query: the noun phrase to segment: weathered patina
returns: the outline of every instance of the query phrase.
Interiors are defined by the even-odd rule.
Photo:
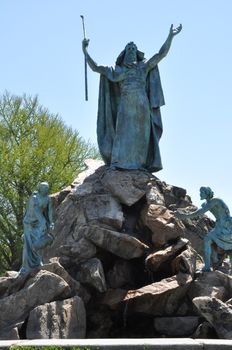
[[[139,51],[133,42],[128,43],[117,59],[115,68],[97,65],[87,52],[89,40],[83,39],[83,51],[88,64],[93,71],[100,73],[100,83],[98,112],[97,131],[98,143],[101,155],[106,164],[113,168],[126,169],[146,169],[152,172],[158,171],[162,169],[161,157],[159,147],[159,141],[162,134],[162,123],[161,119],[160,108],[164,103],[164,99],[157,65],[167,54],[169,50],[174,36],[181,31],[182,27],[181,25],[175,29],[171,26],[167,39],[157,54],[145,61],[143,52]]]
[[[33,192],[29,199],[26,211],[23,222],[24,227],[23,242],[24,240],[22,266],[19,272],[19,275],[28,271],[36,267],[43,265],[42,258],[42,253],[44,248],[48,245],[52,243],[53,238],[50,232],[54,227],[52,215],[52,206],[51,199],[48,194],[49,192],[49,186],[47,182],[41,182],[38,187],[38,191]]]
[[[215,251],[212,247],[213,242],[220,248],[226,251],[232,251],[232,219],[228,206],[219,198],[214,198],[214,194],[210,187],[200,187],[200,198],[203,200],[207,200],[203,203],[201,208],[191,213],[187,213],[175,212],[176,217],[183,220],[196,218],[203,215],[208,211],[212,213],[216,219],[215,223],[215,227],[211,230],[208,233],[204,238],[204,261],[205,265],[202,271],[210,271],[211,263],[211,257],[213,261],[216,264],[218,259]],[[232,263],[232,257],[230,254],[230,259]]]

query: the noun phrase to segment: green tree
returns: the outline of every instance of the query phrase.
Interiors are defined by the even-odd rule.
[[[5,93],[0,99],[0,273],[11,268],[16,268],[21,258],[22,244],[21,238],[23,230],[23,219],[26,203],[30,194],[35,190],[39,182],[43,181],[47,181],[50,186],[51,192],[55,192],[68,185],[84,167],[84,160],[87,158],[95,158],[99,157],[98,152],[94,146],[84,140],[79,136],[78,132],[66,126],[60,117],[52,114],[46,109],[39,105],[38,98],[25,96],[21,97],[15,96]]]

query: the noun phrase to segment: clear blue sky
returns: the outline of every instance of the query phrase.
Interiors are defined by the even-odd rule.
[[[41,104],[48,108],[50,112],[57,113],[70,125],[78,130],[81,136],[96,143],[96,121],[99,75],[88,70],[89,94],[89,102],[84,101],[84,65],[81,44],[83,36],[80,14],[85,16],[87,36],[90,40],[89,51],[93,58],[100,64],[113,66],[116,58],[128,41],[134,41],[140,50],[145,52],[147,59],[157,52],[167,36],[171,22],[176,26],[182,23],[184,29],[174,40],[169,55],[159,64],[166,105],[162,109],[164,132],[161,143],[161,151],[164,169],[155,175],[168,183],[186,188],[196,205],[200,204],[198,192],[201,185],[211,186],[216,195],[224,199],[232,210],[231,156],[232,142],[232,120],[231,116],[232,88],[232,51],[231,28],[232,0],[150,0],[146,1],[74,0],[0,0],[0,22],[1,44],[0,67],[1,71],[0,92],[7,90],[14,94],[38,95]]]

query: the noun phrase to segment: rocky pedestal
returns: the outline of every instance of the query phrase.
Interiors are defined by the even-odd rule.
[[[54,334],[58,335],[62,338],[69,337],[68,335],[73,334],[72,330],[73,328],[72,324],[63,321],[63,326],[65,323],[65,330],[61,330],[62,326],[57,322],[53,324],[55,317],[51,317],[49,313],[40,312],[39,310],[52,309],[53,303],[58,303],[55,309],[54,313],[56,313],[62,300],[66,302],[74,294],[76,299],[81,305],[82,321],[77,324],[76,330],[85,337],[85,308],[81,297],[77,297],[78,293],[83,296],[84,292],[79,283],[73,279],[62,267],[59,263],[51,263],[30,272],[24,275],[17,277],[0,278],[0,291],[1,295],[0,302],[0,339],[15,339],[26,321],[27,329],[28,339],[37,338],[52,338]],[[73,314],[76,302],[65,307]],[[66,321],[69,317],[66,311],[62,312],[67,316]],[[50,330],[46,332],[45,327],[48,327]],[[77,315],[80,311],[79,309],[76,313]],[[38,332],[32,330],[36,328]],[[33,326],[36,320],[36,326]],[[30,321],[27,321],[28,317]]]
[[[59,301],[55,301],[38,306],[31,311],[29,315],[27,328],[26,335],[28,339],[47,339],[45,338],[54,339],[64,339],[81,338],[85,338],[86,330],[86,316],[85,307],[82,299],[77,296],[69,299]]]
[[[215,329],[218,337],[230,338],[232,326],[227,322],[217,331],[222,315],[218,319],[212,309],[212,305],[226,314],[226,319],[231,320],[232,279],[228,274],[217,271],[209,273],[196,273],[196,269],[202,266],[203,238],[213,223],[206,217],[184,223],[175,218],[174,211],[181,207],[186,211],[195,209],[185,190],[179,187],[168,185],[146,171],[122,171],[109,169],[100,161],[87,161],[87,167],[70,186],[52,196],[55,212],[54,244],[45,251],[44,260],[46,265],[17,278],[15,273],[11,272],[0,278],[0,339],[37,338],[81,338],[182,337],[202,337]]]

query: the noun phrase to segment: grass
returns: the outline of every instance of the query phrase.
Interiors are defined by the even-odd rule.
[[[11,345],[10,350],[61,350],[65,349],[70,350],[99,350],[99,348],[97,347],[66,347],[48,346],[40,346],[42,347],[34,346],[12,346]]]

